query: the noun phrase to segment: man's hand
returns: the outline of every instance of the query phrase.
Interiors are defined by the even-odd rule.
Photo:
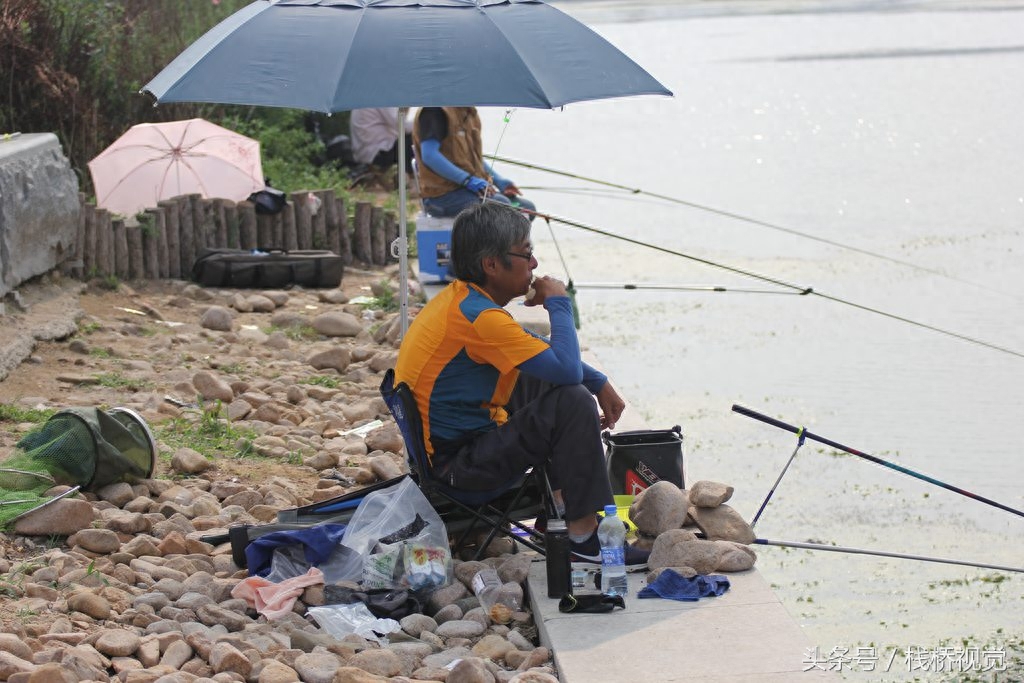
[[[513,183],[510,182],[501,192],[507,197],[513,197],[518,196],[522,194],[518,187]]]
[[[535,278],[530,286],[534,293],[532,297],[527,292],[527,297],[523,304],[529,306],[543,305],[545,298],[559,296],[567,296],[567,291],[564,284],[558,279],[548,276],[544,276],[539,278]]]
[[[625,402],[615,390],[610,381],[607,381],[596,395],[601,414],[600,422],[602,429],[614,429],[615,425],[624,411],[625,407]]]

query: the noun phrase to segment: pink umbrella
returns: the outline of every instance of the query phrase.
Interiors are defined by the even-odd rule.
[[[246,199],[251,193],[264,188],[259,142],[201,119],[162,123],[148,123],[135,125],[88,164],[95,189],[98,207],[107,209],[113,213],[129,216],[156,205],[161,200],[181,195],[198,193],[207,198],[222,198],[238,201]]]

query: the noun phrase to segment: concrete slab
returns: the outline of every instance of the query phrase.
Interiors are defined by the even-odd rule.
[[[800,629],[756,569],[727,575],[732,586],[724,595],[695,602],[636,598],[636,594],[645,584],[645,573],[630,574],[626,609],[604,614],[560,614],[557,600],[546,598],[546,577],[543,560],[532,563],[528,584],[533,611],[542,643],[552,649],[562,683],[698,682],[707,683],[824,680],[839,680],[833,673],[808,670],[804,661],[811,646]]]

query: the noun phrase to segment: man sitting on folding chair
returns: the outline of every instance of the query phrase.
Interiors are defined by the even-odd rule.
[[[489,490],[507,485],[532,467],[545,467],[555,490],[555,504],[567,521],[574,561],[600,563],[596,512],[614,501],[605,468],[600,430],[613,427],[626,406],[606,376],[582,362],[570,302],[563,282],[550,277],[532,278],[537,263],[532,250],[529,219],[517,211],[499,203],[486,202],[463,211],[455,220],[451,238],[451,266],[456,279],[419,312],[401,344],[395,371],[397,382],[406,382],[416,399],[433,476],[452,487],[469,491]],[[513,298],[530,293],[527,305],[543,305],[550,316],[551,338],[546,340],[524,329],[504,308]],[[647,553],[627,545],[626,565],[636,569],[646,564]]]

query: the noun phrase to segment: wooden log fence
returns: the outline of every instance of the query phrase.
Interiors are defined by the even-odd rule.
[[[340,255],[346,265],[383,266],[397,261],[391,254],[391,244],[398,236],[399,225],[395,213],[362,201],[350,206],[331,189],[292,192],[282,211],[276,214],[257,213],[253,202],[203,198],[199,195],[187,195],[162,201],[131,219],[115,218],[107,211],[87,202],[82,193],[77,243],[69,253],[73,260],[67,272],[80,278],[113,277],[124,280],[157,279],[188,279],[195,261],[205,248],[287,251],[325,249]]]

